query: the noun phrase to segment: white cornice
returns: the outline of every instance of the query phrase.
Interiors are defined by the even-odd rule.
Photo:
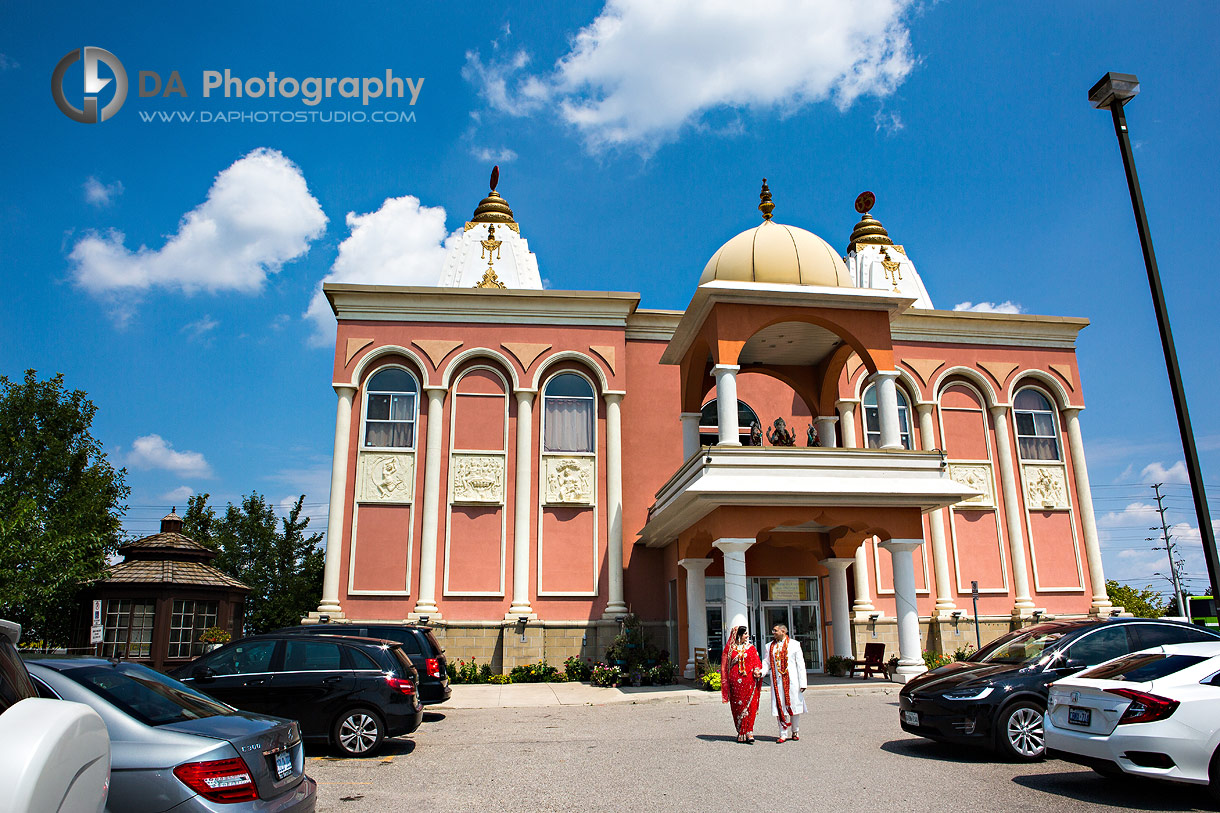
[[[624,326],[640,301],[636,293],[539,290],[463,289],[431,287],[365,285],[329,283],[322,287],[337,318],[343,320],[426,322]]]
[[[631,340],[658,341],[668,341],[672,339],[674,333],[683,315],[683,311],[648,309],[638,309],[627,317],[626,339]]]
[[[894,318],[891,325],[892,338],[896,343],[915,342],[1041,347],[1075,349],[1077,334],[1090,323],[1087,318],[1023,314],[1004,314],[935,310],[910,310]]]

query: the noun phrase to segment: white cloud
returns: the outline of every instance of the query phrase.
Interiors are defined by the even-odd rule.
[[[484,147],[471,147],[471,155],[483,163],[505,164],[516,160],[518,156],[514,150],[505,147],[496,149]]]
[[[20,67],[16,61],[6,55],[7,54],[0,53],[0,71],[15,69]]]
[[[1024,309],[1021,305],[1010,300],[1007,300],[998,304],[987,301],[975,303],[970,301],[966,301],[959,303],[953,307],[953,311],[984,312],[990,313],[1013,314],[1023,313]]]
[[[75,282],[91,294],[110,301],[120,322],[129,319],[141,295],[155,287],[187,293],[231,291],[250,294],[260,291],[268,274],[277,273],[283,264],[305,254],[311,241],[322,233],[328,220],[309,191],[299,168],[277,151],[263,148],[252,151],[218,174],[204,202],[183,216],[176,231],[159,250],[141,246],[133,252],[126,247],[123,233],[114,229],[104,234],[92,232],[76,243],[70,255]]]
[[[200,319],[182,326],[180,332],[186,334],[190,340],[197,341],[202,339],[219,325],[219,321],[214,320],[210,315],[206,314]]]
[[[898,113],[879,110],[874,114],[873,120],[876,132],[880,132],[884,131],[886,135],[893,136],[905,128],[905,125]]]
[[[95,177],[90,175],[83,185],[85,200],[92,205],[99,207],[106,207],[111,205],[117,197],[124,192],[123,184],[117,180],[110,184],[104,184]]]
[[[1149,464],[1142,469],[1140,477],[1143,482],[1151,482],[1189,484],[1189,478],[1184,461],[1179,460],[1167,469],[1161,462],[1154,462]]]
[[[176,503],[186,503],[187,500],[197,492],[190,486],[182,485],[160,496],[159,499],[164,502]]]
[[[1121,512],[1108,512],[1096,520],[1100,528],[1121,528],[1137,526],[1141,528],[1151,526],[1148,524],[1155,522],[1159,523],[1160,517],[1154,505],[1140,502],[1129,503]]]
[[[268,479],[281,484],[287,492],[277,503],[279,513],[286,517],[301,494],[305,496],[301,517],[310,519],[310,523],[307,533],[324,532],[327,524],[331,466],[328,462],[300,468],[284,468],[273,474],[269,475]]]
[[[844,111],[863,95],[883,97],[893,92],[914,67],[908,30],[902,18],[912,4],[910,0],[774,0],[768,3],[742,3],[737,0],[609,0],[597,18],[573,37],[570,49],[546,74],[530,73],[531,54],[494,44],[493,51],[506,54],[484,61],[478,52],[469,52],[463,72],[491,109],[519,117],[552,108],[564,122],[578,129],[590,150],[633,145],[646,154],[674,138],[685,125],[697,124],[707,112],[723,107],[790,112],[807,104],[830,101]]]
[[[147,470],[158,469],[170,471],[184,477],[212,477],[211,469],[202,453],[190,451],[175,451],[170,444],[156,433],[136,438],[126,459],[127,464],[135,468]]]
[[[439,281],[446,250],[445,209],[423,206],[417,197],[409,196],[386,199],[377,211],[364,214],[349,212],[345,218],[351,234],[339,245],[338,255],[324,282],[400,285],[436,285]],[[323,346],[334,340],[335,319],[319,283],[304,316],[315,324],[311,342],[316,346]]]

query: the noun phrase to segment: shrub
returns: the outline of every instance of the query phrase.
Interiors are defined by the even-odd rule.
[[[929,650],[924,650],[923,655],[925,666],[930,670],[935,669],[953,662],[954,658],[945,654]]]
[[[834,655],[827,658],[826,665],[827,672],[833,676],[845,676],[850,673],[853,663],[852,659],[847,657]]]
[[[488,677],[487,681],[489,684],[500,685],[507,684],[511,682],[510,676],[501,674],[493,674]]]
[[[509,676],[512,683],[528,683],[555,682],[559,672],[555,667],[548,665],[544,660],[537,663],[521,665],[512,668]]]
[[[666,660],[661,662],[650,670],[649,669],[648,678],[653,685],[669,685],[674,683],[677,673],[677,666],[670,661]]]
[[[703,688],[708,691],[719,691],[721,688],[721,676],[719,672],[705,671],[700,677]]]
[[[460,684],[474,684],[486,682],[486,676],[490,674],[490,666],[486,664],[480,666],[473,657],[470,661],[458,661],[455,667],[453,660],[448,662],[447,669],[451,683]]]
[[[953,655],[954,661],[966,661],[976,651],[974,647],[968,644],[966,644],[955,649]]]
[[[590,681],[593,686],[604,687],[616,686],[622,682],[623,676],[622,672],[618,666],[604,663],[598,663],[591,669]]]
[[[199,637],[199,641],[206,644],[224,644],[230,642],[232,638],[231,634],[227,631],[218,627],[211,627],[204,630]]]
[[[593,668],[591,662],[583,660],[576,656],[571,656],[565,660],[564,667],[565,674],[567,679],[573,681],[589,681]]]
[[[490,664],[484,664],[480,667],[479,676],[482,682],[491,682],[490,679],[494,676]]]

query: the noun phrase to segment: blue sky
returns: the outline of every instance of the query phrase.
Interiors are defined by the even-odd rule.
[[[684,308],[708,255],[755,220],[759,179],[768,176],[780,219],[845,246],[858,191],[876,192],[875,214],[916,263],[937,307],[1003,302],[1026,313],[1088,316],[1078,349],[1088,407],[1082,418],[1109,576],[1160,586],[1165,554],[1149,550],[1151,482],[1164,481],[1194,586],[1206,583],[1169,391],[1119,155],[1108,115],[1089,108],[1086,90],[1107,70],[1138,73],[1143,88],[1127,113],[1195,425],[1215,503],[1220,449],[1212,344],[1220,281],[1205,254],[1216,235],[1220,165],[1215,159],[1218,107],[1206,98],[1220,64],[1211,34],[1220,15],[1211,3],[772,3],[743,13],[734,2],[597,1],[460,7],[427,3],[350,7],[216,3],[198,9],[119,14],[98,6],[0,5],[0,98],[8,115],[0,152],[0,267],[7,299],[0,322],[0,375],[61,372],[100,406],[94,430],[132,485],[129,529],[142,535],[190,491],[209,491],[220,504],[257,489],[277,503],[303,492],[316,524],[324,527],[335,399],[328,385],[334,334],[314,295],[324,277],[411,282],[435,278],[441,243],[481,199],[492,163],[550,288],[638,290],[644,307]],[[106,48],[121,60],[132,82],[126,105],[106,123],[81,125],[60,114],[48,91],[56,62],[84,44]],[[236,77],[423,77],[418,99],[331,99],[203,98],[202,73],[227,69]],[[258,111],[415,114],[412,122],[200,122],[203,114]],[[139,97],[137,72],[177,70],[188,97]],[[78,104],[83,73],[78,61],[66,80]],[[162,114],[194,115],[192,121],[143,121]]]

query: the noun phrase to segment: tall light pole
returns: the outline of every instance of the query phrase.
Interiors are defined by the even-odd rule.
[[[1220,601],[1220,559],[1218,555],[1198,456],[1165,302],[1137,175],[1124,110],[1124,105],[1139,93],[1139,82],[1135,75],[1109,72],[1089,90],[1089,100],[1094,108],[1110,110],[1119,144],[1139,234],[1178,422],[1212,593]]]

